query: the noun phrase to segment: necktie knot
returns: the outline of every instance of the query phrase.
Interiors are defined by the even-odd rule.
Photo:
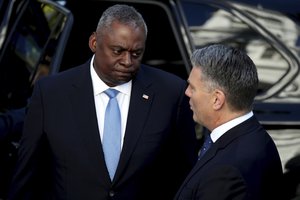
[[[104,92],[110,99],[116,97],[116,95],[120,92],[118,90],[114,89],[110,89],[112,88],[105,90]]]

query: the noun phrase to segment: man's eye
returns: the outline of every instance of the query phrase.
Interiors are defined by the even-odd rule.
[[[117,55],[120,55],[122,52],[122,50],[113,50],[113,53]]]
[[[141,56],[141,52],[133,52],[132,55],[134,58],[137,58]]]

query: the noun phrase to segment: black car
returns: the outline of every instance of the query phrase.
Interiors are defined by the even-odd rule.
[[[265,9],[261,6],[257,6],[230,1],[196,0],[161,1],[108,1],[97,0],[79,1],[67,1],[65,6],[74,14],[74,25],[65,52],[60,71],[86,61],[92,55],[87,44],[89,35],[93,32],[103,10],[109,5],[117,3],[126,3],[134,6],[142,13],[150,29],[143,62],[170,72],[187,79],[191,67],[189,56],[194,49],[213,43],[221,43],[244,49],[254,61],[258,69],[260,84],[254,107],[255,114],[274,139],[281,154],[283,165],[292,157],[300,153],[300,58],[300,17],[286,15],[278,11]]]
[[[192,66],[188,58],[194,49],[213,43],[221,43],[244,49],[254,61],[258,69],[260,84],[254,107],[254,111],[257,117],[273,138],[279,150],[283,166],[291,158],[300,153],[300,47],[300,19],[299,14],[290,16],[278,11],[266,9],[260,5],[252,4],[244,4],[232,1],[204,0],[82,0],[73,0],[56,2],[44,0],[1,0],[0,5],[0,110],[3,116],[13,111],[21,110],[27,105],[35,81],[42,76],[54,74],[87,61],[93,55],[88,46],[88,38],[93,31],[103,11],[110,5],[118,3],[125,3],[134,6],[143,15],[148,26],[149,32],[143,62],[157,68],[165,70],[187,79]],[[21,127],[17,128],[10,127],[9,132],[1,140],[1,156],[13,165]],[[9,179],[9,173],[5,173],[5,179]],[[12,169],[10,166],[2,171]],[[201,140],[201,130],[198,135]]]

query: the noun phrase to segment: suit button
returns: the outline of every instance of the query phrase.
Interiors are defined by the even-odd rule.
[[[115,193],[112,189],[110,192],[109,190],[109,196],[112,197],[116,194]]]

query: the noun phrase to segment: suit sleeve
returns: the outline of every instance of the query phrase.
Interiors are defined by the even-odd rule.
[[[45,152],[46,146],[45,137],[43,133],[43,102],[41,96],[40,85],[36,83],[31,99],[30,99],[28,111],[25,118],[23,131],[20,142],[20,146],[18,152],[18,159],[15,170],[12,182],[10,189],[9,198],[10,200],[17,199],[42,199],[37,193],[39,192],[43,193],[43,189],[48,187],[44,184],[48,181],[42,172],[47,166],[47,162],[45,162],[44,158],[47,157]],[[38,178],[44,181],[39,182]],[[41,188],[37,188],[37,186],[42,186]],[[34,184],[36,182],[39,184]],[[35,192],[37,194],[32,194]]]

